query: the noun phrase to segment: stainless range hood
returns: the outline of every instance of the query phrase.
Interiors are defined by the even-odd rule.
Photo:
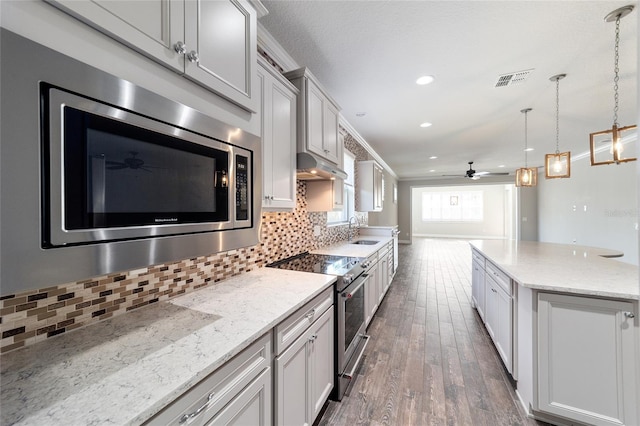
[[[347,174],[335,165],[324,160],[310,153],[297,153],[297,171],[296,178],[302,180],[327,180],[336,178],[345,179],[347,178]]]

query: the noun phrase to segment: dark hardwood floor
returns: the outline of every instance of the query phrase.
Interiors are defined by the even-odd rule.
[[[341,402],[330,401],[317,425],[538,425],[545,424],[526,417],[487,332],[471,303],[471,253],[467,241],[448,239],[414,239],[412,245],[400,245],[398,271],[389,290],[368,330],[372,338],[368,346],[356,379]]]

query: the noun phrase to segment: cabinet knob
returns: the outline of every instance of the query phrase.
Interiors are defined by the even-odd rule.
[[[635,318],[635,314],[633,312],[627,311],[623,313],[625,314],[624,315],[628,318]]]
[[[313,335],[309,337],[309,341],[312,342],[314,342],[317,338],[318,337],[317,334],[313,334]]]
[[[174,50],[179,54],[186,54],[187,50],[186,44],[184,42],[180,41],[178,41],[178,42],[174,44]]]
[[[187,54],[187,58],[190,62],[194,63],[198,63],[199,61],[199,56],[197,52],[193,50]]]

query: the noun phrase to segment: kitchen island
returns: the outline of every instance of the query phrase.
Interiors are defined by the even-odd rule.
[[[530,415],[557,424],[636,425],[640,419],[640,370],[639,366],[640,352],[638,316],[640,295],[638,267],[615,260],[621,253],[612,250],[572,245],[506,240],[475,240],[470,242],[472,249],[472,301],[485,325],[506,368],[513,378],[520,401]]]
[[[25,348],[4,354],[1,361],[1,378],[0,423],[4,425],[87,425],[92,424],[135,425],[143,423],[258,340],[262,340],[270,347],[272,329],[306,304],[332,287],[335,277],[325,275],[261,268],[162,303],[149,306]]]

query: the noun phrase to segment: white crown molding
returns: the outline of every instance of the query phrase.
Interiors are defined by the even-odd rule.
[[[263,26],[260,22],[258,22],[257,43],[259,48],[265,51],[276,63],[282,67],[285,72],[294,70],[300,68],[300,66],[279,43]]]
[[[397,180],[399,180],[397,175],[390,167],[365,140],[350,123],[346,120],[342,114],[340,114],[339,123],[351,136],[355,138],[358,143],[363,146],[368,153],[392,176]]]
[[[249,0],[249,3],[253,6],[257,13],[257,19],[261,18],[269,13],[265,6],[264,6],[260,0]]]

